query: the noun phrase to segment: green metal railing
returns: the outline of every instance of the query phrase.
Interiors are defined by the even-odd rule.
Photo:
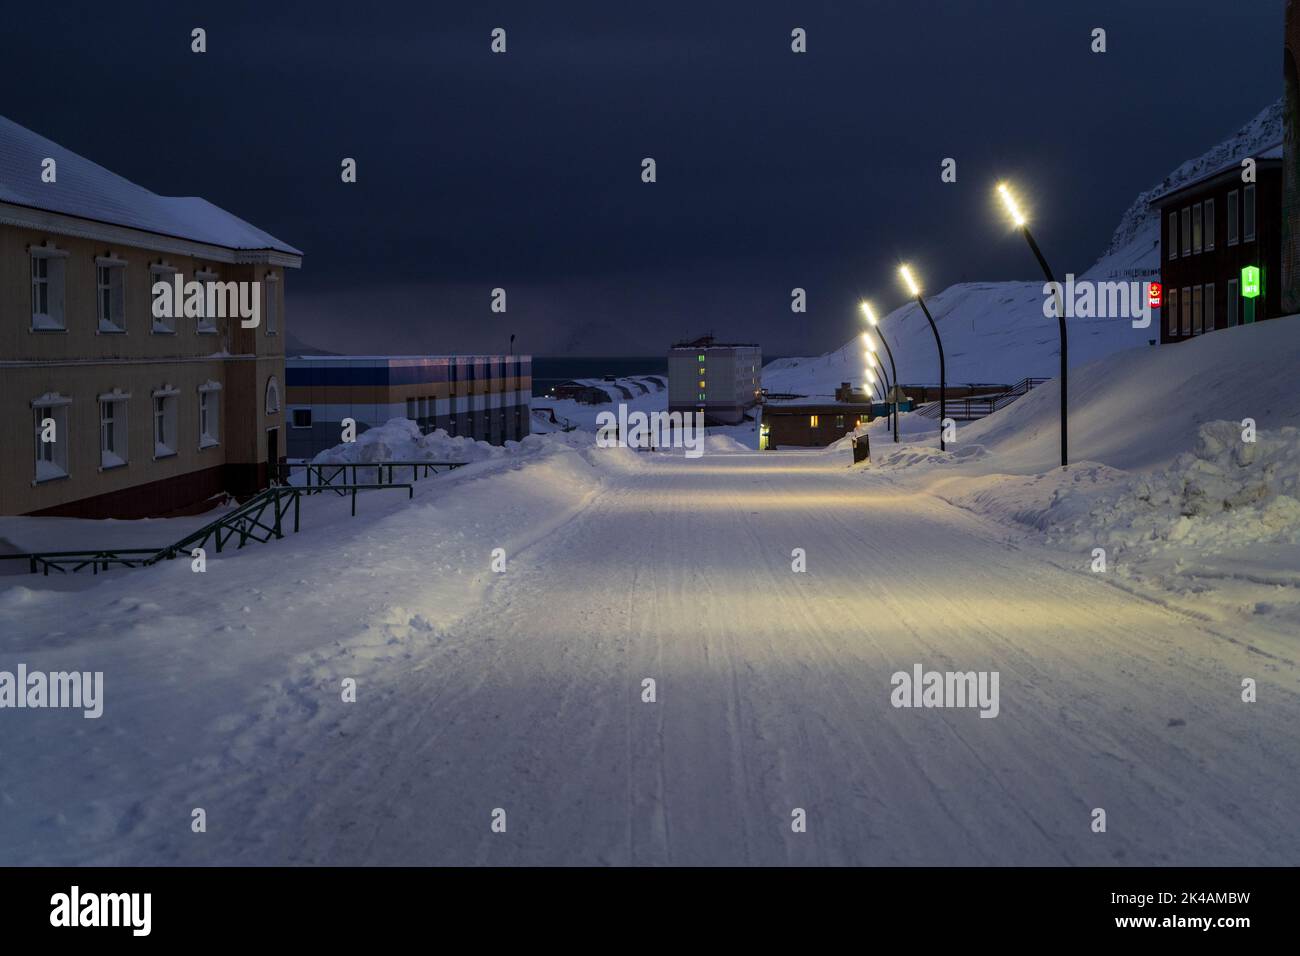
[[[343,485],[362,485],[358,475],[361,470],[376,470],[376,485],[388,486],[396,483],[395,469],[411,468],[411,482],[438,474],[438,469],[453,470],[469,463],[460,461],[409,461],[403,460],[366,463],[325,464],[304,462],[279,463],[275,475],[276,481],[287,487],[300,487],[336,490]],[[295,470],[304,474],[305,484],[301,486],[289,484]]]

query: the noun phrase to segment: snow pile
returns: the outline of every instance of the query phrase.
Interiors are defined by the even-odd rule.
[[[473,462],[521,454],[536,453],[552,447],[582,448],[591,443],[592,435],[577,432],[564,434],[530,435],[519,441],[508,441],[503,445],[495,445],[465,436],[450,436],[443,428],[423,435],[415,422],[405,418],[393,418],[383,425],[371,428],[357,436],[356,442],[340,444],[319,453],[312,461],[317,464],[368,464],[392,461]]]
[[[1202,424],[1195,449],[1180,456],[1171,468],[1129,479],[1118,491],[1097,496],[1085,515],[1067,496],[1056,495],[1044,515],[1049,543],[1090,541],[1120,550],[1217,551],[1259,544],[1300,544],[1300,429],[1292,427],[1258,433],[1254,441],[1243,440],[1243,429],[1239,422],[1217,421]]]

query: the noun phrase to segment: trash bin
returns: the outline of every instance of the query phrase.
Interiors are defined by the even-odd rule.
[[[869,460],[870,455],[869,444],[869,436],[864,434],[860,436],[855,436],[852,441],[853,460],[854,464]]]

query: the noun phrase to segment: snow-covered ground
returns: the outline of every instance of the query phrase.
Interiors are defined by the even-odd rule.
[[[1081,368],[1072,379],[1077,466],[1055,469],[1055,386],[1048,385],[984,421],[961,427],[953,453],[933,450],[932,420],[896,449],[873,422],[873,463],[854,467],[846,448],[757,454],[714,434],[702,458],[594,447],[587,432],[535,437],[419,485],[415,502],[379,491],[364,497],[353,520],[344,501],[309,500],[301,534],[210,559],[204,575],[182,560],[93,580],[71,599],[35,577],[0,582],[0,669],[104,671],[104,716],[45,710],[0,711],[0,863],[441,863],[1294,864],[1299,862],[1300,674],[1286,595],[1295,593],[1296,366],[1300,319],[1265,322],[1162,350],[1141,349]],[[923,668],[999,672],[1000,713],[891,707],[892,674]],[[1278,594],[1235,610],[1201,590],[1216,569]],[[399,424],[369,439],[399,457],[413,453]],[[1252,452],[1226,424],[1248,417],[1261,429]],[[1095,542],[1114,550],[1106,573],[1089,568]],[[1182,595],[1146,577],[1158,559]],[[1258,702],[1242,701],[1242,678],[1257,681]],[[1107,832],[1091,832],[1094,808],[1107,811]],[[206,810],[207,832],[191,832],[193,809]],[[807,812],[807,832],[791,830],[794,809]],[[341,699],[346,678],[356,680],[356,702]],[[506,811],[506,833],[491,830],[496,809]],[[642,701],[645,679],[655,680],[655,702]]]

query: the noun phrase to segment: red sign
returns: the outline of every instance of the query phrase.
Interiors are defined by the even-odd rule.
[[[1148,289],[1148,303],[1150,308],[1160,308],[1162,304],[1162,285],[1158,282],[1150,282]]]

